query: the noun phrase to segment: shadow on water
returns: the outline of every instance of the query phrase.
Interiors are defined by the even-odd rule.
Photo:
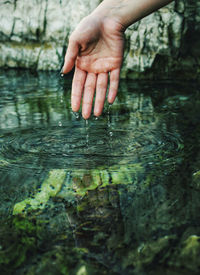
[[[74,114],[70,108],[70,96],[71,78],[60,79],[56,73],[39,73],[35,74],[25,71],[1,71],[0,78],[0,213],[0,265],[2,274],[179,274],[199,274],[200,270],[199,260],[200,252],[200,203],[199,199],[200,185],[200,93],[197,83],[145,82],[121,81],[119,94],[114,105],[110,107],[106,104],[103,115],[99,118],[92,117],[86,123],[79,114]]]

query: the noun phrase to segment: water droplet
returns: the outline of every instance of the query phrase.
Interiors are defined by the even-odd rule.
[[[79,112],[72,112],[76,119],[79,119],[80,115]]]
[[[86,137],[86,148],[90,147],[89,146],[89,123],[87,119],[85,121]]]

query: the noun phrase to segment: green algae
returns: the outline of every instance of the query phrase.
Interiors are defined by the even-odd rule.
[[[200,237],[195,235],[191,235],[193,236],[189,236],[184,242],[182,252],[180,256],[184,258],[185,256],[186,258],[190,255],[192,257],[199,255],[200,255]]]
[[[0,263],[1,269],[9,271],[10,268],[16,268],[22,265],[27,259],[27,254],[32,253],[36,250],[37,242],[37,236],[40,230],[40,226],[35,224],[35,220],[31,219],[27,220],[20,217],[16,217],[9,220],[5,225],[1,226],[1,235],[3,234],[4,238],[2,248],[0,252]]]
[[[69,201],[75,200],[76,197],[83,197],[87,195],[89,191],[97,190],[100,188],[104,188],[111,185],[115,186],[117,185],[132,184],[134,180],[135,186],[137,183],[137,176],[143,172],[143,168],[138,164],[132,164],[127,167],[123,166],[114,166],[107,170],[102,170],[94,169],[89,172],[91,173],[85,173],[85,171],[73,171],[71,174],[71,181],[66,180],[67,171],[63,169],[59,169],[51,170],[38,191],[33,197],[24,199],[24,200],[15,204],[13,208],[13,215],[23,214],[24,215],[29,212],[38,210],[40,211],[45,208],[45,206],[50,199],[55,197],[59,197],[68,198]],[[81,212],[82,206],[79,205],[77,209]],[[61,190],[65,186],[67,187],[65,191]]]
[[[163,256],[167,254],[167,250],[170,250],[170,241],[174,239],[174,237],[172,236],[167,236],[160,238],[157,240],[152,242],[142,243],[134,250],[128,253],[126,258],[124,261],[124,267],[131,266],[129,265],[134,265],[138,270],[153,263],[151,262],[158,261],[158,255],[162,255]],[[160,262],[164,261],[163,260],[160,256]]]
[[[77,271],[76,275],[87,275],[88,274],[87,271],[86,266],[81,266],[79,270]]]
[[[35,198],[28,198],[21,202],[16,203],[14,206],[13,211],[13,215],[25,213],[23,212],[33,210],[43,209],[50,198],[55,196],[60,190],[61,188],[67,173],[65,170],[60,169],[56,169],[51,171],[50,171],[47,179],[43,182],[39,191],[34,197]]]
[[[90,191],[95,190],[99,190],[108,186],[125,185],[129,185],[133,184],[137,186],[140,175],[144,172],[144,168],[139,164],[132,164],[125,166],[124,165],[112,166],[106,170],[102,168],[96,169],[92,169],[87,172],[83,170],[72,170],[70,174],[70,180],[65,181],[61,191],[53,195],[69,201],[74,201],[76,197],[84,197]]]
[[[75,150],[67,156],[69,147],[64,147],[68,141],[65,137],[70,131],[69,138],[77,133],[84,136],[85,128],[81,126],[81,118],[74,118],[69,109],[68,89],[65,97],[60,96],[61,92],[52,89],[52,93],[47,90],[38,94],[38,104],[34,95],[24,90],[24,95],[19,93],[18,106],[22,127],[25,113],[31,126],[34,120],[43,126],[33,129],[30,136],[25,134],[31,129],[19,131],[16,140],[14,134],[10,134],[10,138],[6,144],[7,135],[2,135],[2,158],[7,163],[0,165],[1,177],[1,212],[6,222],[0,222],[0,269],[2,274],[25,274],[29,275],[52,274],[74,275],[78,274],[124,274],[129,275],[148,274],[152,275],[169,274],[199,274],[199,164],[198,160],[199,144],[198,132],[199,116],[194,110],[199,110],[198,96],[179,95],[172,91],[172,96],[168,95],[168,84],[157,87],[150,99],[149,95],[146,101],[144,95],[132,97],[133,86],[120,96],[112,112],[112,108],[96,121],[91,117],[89,131],[88,146],[83,153],[74,157]],[[112,158],[106,158],[100,149],[96,157],[90,154],[101,147],[104,142],[99,143],[101,133],[109,134],[110,129],[121,143],[129,144],[128,149],[113,154]],[[95,133],[100,123],[106,128],[108,118],[112,126],[104,131]],[[113,136],[105,140],[109,153],[115,140]],[[96,133],[98,138],[94,140],[97,144],[92,152],[90,146]],[[68,104],[66,109],[59,102],[63,97]],[[114,132],[115,128],[124,125],[125,130]],[[136,112],[128,113],[133,104]],[[43,131],[44,123],[48,124],[47,131]],[[8,154],[11,147],[16,155]],[[139,89],[144,93],[146,83]],[[66,123],[67,120],[73,122],[73,127]],[[25,109],[23,101],[31,108]],[[44,82],[40,79],[39,84],[41,88]],[[20,146],[16,141],[22,137]],[[80,145],[84,146],[85,142],[82,138]],[[126,108],[119,107],[126,102]],[[30,86],[35,90],[34,81]],[[61,121],[62,127],[55,124]],[[88,161],[88,155],[94,164]],[[144,108],[149,109],[145,114]],[[156,135],[161,132],[161,137]],[[46,158],[48,162],[42,162]],[[138,131],[142,134],[137,136]],[[118,143],[115,149],[119,148]],[[12,120],[12,115],[8,118]],[[120,156],[114,160],[115,156]]]
[[[69,249],[61,246],[55,246],[54,244],[55,240],[48,239],[49,246],[52,246],[50,252],[47,248],[45,251],[40,249],[38,244],[43,241],[47,228],[47,221],[36,217],[29,217],[15,216],[5,223],[1,225],[0,235],[4,237],[1,244],[0,255],[0,264],[1,274],[13,274],[13,269],[17,270],[26,262],[28,262],[30,257],[35,258],[35,263],[27,267],[26,274],[34,274],[42,272],[42,269],[45,274],[57,274],[57,273],[65,275],[70,274],[87,274],[86,271],[87,265],[82,258],[88,253],[87,249],[77,248],[73,248]],[[40,254],[40,258],[38,260],[38,254]],[[66,247],[67,243],[65,243]]]

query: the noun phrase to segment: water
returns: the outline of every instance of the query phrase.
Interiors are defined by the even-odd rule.
[[[200,232],[199,196],[200,184],[200,112],[200,93],[197,83],[151,82],[121,81],[119,94],[113,106],[106,104],[103,115],[97,119],[93,116],[86,122],[79,113],[73,113],[70,108],[70,97],[71,77],[62,79],[55,73],[34,73],[12,70],[1,71],[0,78],[0,215],[0,259],[1,273],[23,274],[162,274],[164,269],[167,274],[199,274]]]

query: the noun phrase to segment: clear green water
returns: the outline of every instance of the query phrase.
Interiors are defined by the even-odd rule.
[[[150,82],[121,81],[119,94],[113,107],[106,104],[103,115],[99,118],[92,117],[86,122],[81,116],[72,112],[70,108],[70,96],[71,78],[61,79],[57,73],[44,73],[34,74],[27,71],[0,71],[0,250],[0,260],[1,274],[183,274],[199,274],[200,236],[200,94],[198,83]]]

